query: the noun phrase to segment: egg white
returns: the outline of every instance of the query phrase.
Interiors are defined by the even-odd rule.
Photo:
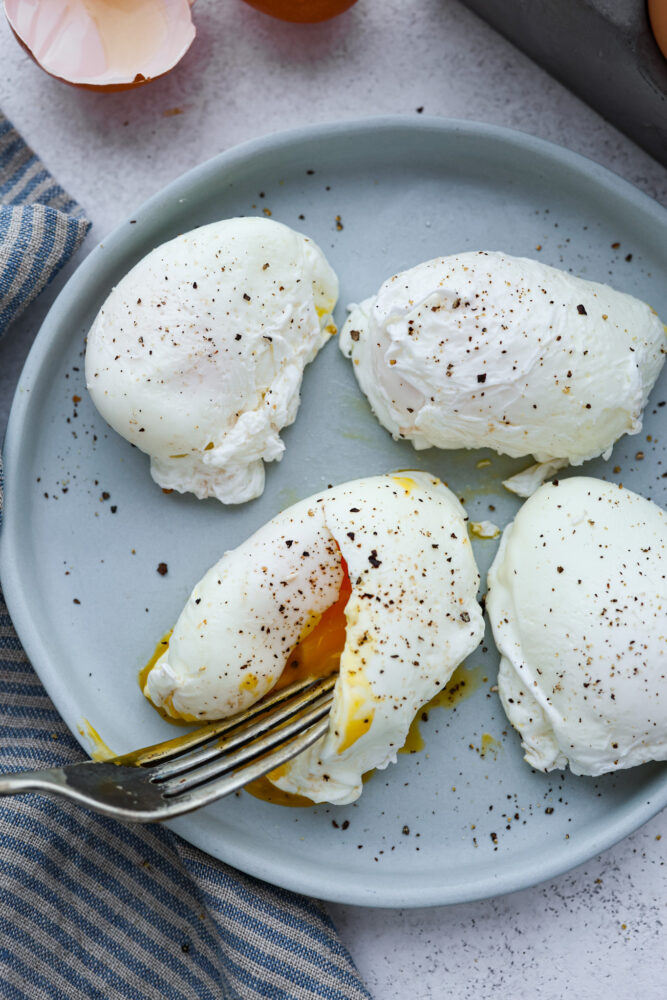
[[[542,476],[523,477],[514,491],[527,496],[554,469],[602,455],[607,458],[618,436],[641,431],[641,413],[664,362],[667,340],[662,322],[649,306],[635,298],[531,260],[481,250],[434,259],[387,279],[376,295],[353,307],[339,339],[341,351],[352,359],[356,376],[379,421],[397,438],[408,438],[418,450],[435,445],[444,449],[488,447],[514,458],[533,454],[538,463],[550,463]]]
[[[479,577],[468,537],[465,512],[456,497],[437,479],[421,471],[356,480],[315,495],[282,512],[236,549],[226,553],[194,589],[174,629],[168,648],[148,676],[144,692],[155,705],[192,719],[218,719],[246,707],[271,690],[304,629],[336,601],[343,578],[341,555],[347,563],[352,591],[345,609],[347,629],[327,735],[271,777],[279,788],[320,802],[349,803],[361,794],[363,773],[394,761],[417,711],[445,686],[457,665],[480,643],[483,632],[482,611],[476,599]]]
[[[569,767],[576,774],[596,775],[667,757],[667,516],[657,505],[620,486],[587,477],[576,477],[540,487],[504,532],[499,550],[489,572],[486,606],[501,659],[498,681],[500,698],[508,718],[521,735],[526,761],[539,770]]]
[[[104,303],[87,338],[86,383],[97,409],[116,431],[151,457],[151,476],[162,488],[194,493],[199,498],[214,496],[224,503],[240,503],[261,495],[264,487],[264,462],[280,459],[284,450],[279,431],[295,420],[304,368],[336,331],[331,315],[338,296],[338,279],[319,248],[306,237],[277,222],[262,218],[235,218],[203,226],[154,249],[121,280]]]

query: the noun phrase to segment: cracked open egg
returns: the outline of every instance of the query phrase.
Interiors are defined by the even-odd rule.
[[[621,486],[589,477],[575,477],[541,487],[523,506],[506,530],[489,575],[486,605],[501,660],[498,679],[499,694],[508,719],[521,735],[526,761],[536,769],[547,771],[568,766],[576,774],[597,775],[667,757],[667,515],[656,504]]]
[[[284,510],[234,550],[226,552],[194,588],[161,654],[142,677],[143,692],[155,707],[173,717],[193,722],[226,718],[259,701],[271,691],[301,678],[338,672],[327,734],[303,753],[267,776],[271,786],[314,802],[350,803],[361,795],[363,774],[394,762],[418,710],[444,688],[457,666],[478,646],[483,634],[482,612],[477,600],[479,577],[468,536],[466,515],[457,498],[437,479],[422,471],[355,480],[327,490]]]
[[[13,32],[38,65],[48,73],[69,84],[88,89],[118,91],[142,85],[167,73],[182,59],[192,43],[196,33],[190,10],[192,0],[134,0],[122,3],[97,0],[4,0],[5,13]]]
[[[281,459],[284,448],[279,432],[295,420],[300,401],[300,389],[305,367],[337,330],[331,315],[338,296],[338,279],[321,251],[309,238],[274,220],[250,217],[224,220],[190,231],[152,250],[118,283],[102,306],[88,335],[86,351],[86,384],[96,408],[113,429],[150,456],[151,476],[163,489],[194,493],[200,499],[213,496],[225,504],[241,503],[261,495],[264,488],[264,463]]]
[[[353,306],[340,338],[341,351],[353,361],[355,375],[377,418],[396,438],[410,439],[416,448],[489,448],[512,457],[534,456],[539,467],[506,481],[507,488],[525,497],[558,468],[600,456],[607,458],[620,435],[640,432],[647,398],[664,364],[667,341],[663,324],[650,306],[631,296],[534,261],[497,252],[478,251],[434,259],[387,279],[375,296]]]

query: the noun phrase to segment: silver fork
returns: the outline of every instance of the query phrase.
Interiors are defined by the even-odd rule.
[[[326,733],[336,677],[331,676],[317,681],[311,679],[292,684],[232,718],[212,723],[178,738],[102,762],[86,761],[49,769],[0,775],[0,795],[35,792],[61,795],[105,815],[125,821],[142,823],[170,819],[199,808],[233,792],[290,760]]]

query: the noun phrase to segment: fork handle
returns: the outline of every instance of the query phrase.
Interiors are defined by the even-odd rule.
[[[0,775],[0,795],[9,795],[30,792],[64,792],[65,775],[61,768],[38,770],[4,774]]]

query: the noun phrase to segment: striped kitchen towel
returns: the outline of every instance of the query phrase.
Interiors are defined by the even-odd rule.
[[[38,158],[22,139],[9,120],[0,113],[0,337],[10,324],[42,290],[79,247],[90,226],[82,210],[55,181]]]
[[[321,904],[249,878],[197,850],[161,826],[127,826],[52,798],[31,795],[0,799],[0,996],[5,1000],[128,1000],[371,1000]],[[6,120],[0,119],[1,250],[0,263],[0,332],[16,317],[79,245],[89,225],[78,205],[59,188]],[[83,759],[82,751],[63,723],[29,663],[10,620],[0,590],[0,771],[43,768]],[[0,527],[2,511],[2,466],[0,458]]]
[[[62,800],[31,795],[0,799],[0,996],[9,1000],[213,1000],[269,998],[277,1000],[369,1000],[369,995],[321,904],[249,878],[201,852],[160,826],[128,826],[86,811]],[[23,652],[0,595],[0,768],[4,771],[40,768],[80,760],[84,755],[55,710]]]

